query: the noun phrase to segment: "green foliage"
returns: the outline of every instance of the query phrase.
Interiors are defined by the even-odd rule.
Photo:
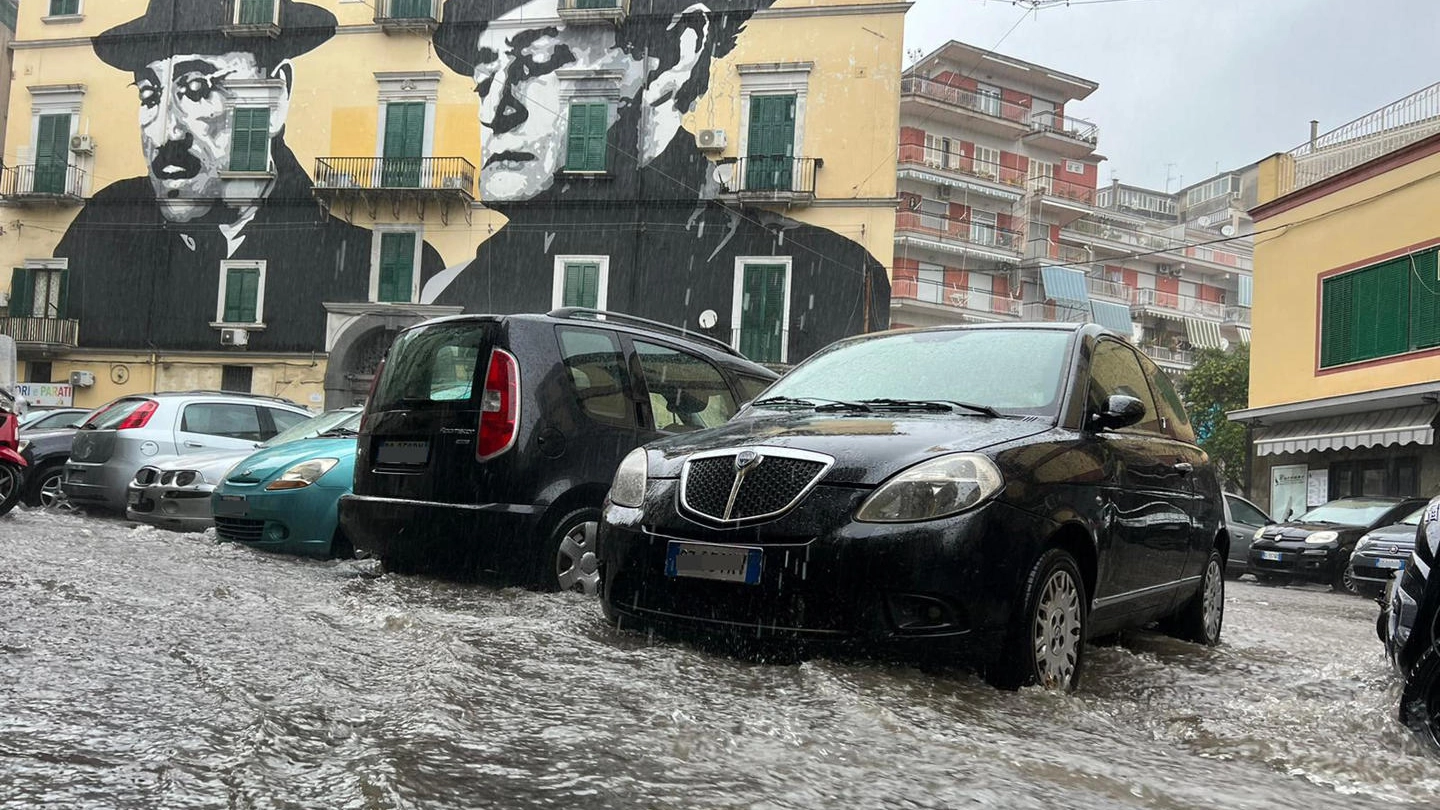
[[[1246,431],[1243,425],[1229,422],[1225,412],[1246,408],[1248,403],[1249,346],[1243,344],[1230,351],[1204,349],[1197,351],[1195,364],[1180,382],[1178,388],[1201,446],[1218,464],[1223,480],[1229,487],[1243,490],[1247,455]]]

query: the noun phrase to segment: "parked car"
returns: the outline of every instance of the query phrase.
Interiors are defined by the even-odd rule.
[[[353,556],[353,547],[338,526],[338,499],[350,492],[353,483],[356,440],[362,414],[358,409],[347,409],[345,418],[317,435],[261,449],[233,467],[210,499],[218,538],[270,551],[313,556]]]
[[[1435,753],[1440,753],[1440,577],[1433,574],[1440,554],[1440,497],[1436,497],[1423,509],[1412,556],[1392,588],[1380,619],[1380,626],[1389,657],[1403,682],[1398,719],[1414,731]]]
[[[22,500],[28,506],[50,508],[62,505],[66,501],[61,487],[64,479],[64,466],[69,457],[76,428],[32,432],[27,430],[21,434],[19,445],[21,453],[28,463],[24,478]]]
[[[645,441],[722,424],[777,377],[774,372],[749,361],[723,342],[629,316],[565,308],[545,315],[476,315],[436,319],[403,331],[391,346],[367,404],[358,443],[354,492],[341,500],[341,526],[359,552],[379,557],[387,568],[467,576],[496,574],[539,587],[595,591],[595,532],[605,494],[620,458]]]
[[[1415,547],[1417,532],[1424,510],[1422,506],[1396,523],[1378,528],[1363,535],[1357,542],[1350,558],[1351,579],[1357,592],[1369,596],[1378,596],[1407,564]]]
[[[606,616],[623,627],[744,640],[882,647],[972,661],[996,686],[1011,688],[1030,683],[1070,690],[1080,680],[1086,639],[1157,620],[1178,637],[1216,645],[1221,632],[1227,546],[1218,479],[1206,454],[1197,447],[1181,402],[1163,372],[1122,338],[1095,325],[1005,324],[884,333],[841,341],[799,365],[726,425],[649,444],[624,458],[610,491],[600,535],[602,604]]]
[[[279,398],[234,393],[192,391],[120,397],[92,414],[78,429],[65,470],[63,490],[68,500],[79,506],[102,508],[120,512],[126,508],[127,487],[138,469],[152,459],[163,456],[199,453],[218,450],[251,448],[313,415],[301,406]]]
[[[1238,577],[1246,573],[1249,567],[1249,550],[1253,538],[1260,529],[1275,522],[1266,513],[1253,503],[1238,495],[1231,493],[1224,493],[1225,521],[1230,544],[1226,569],[1227,576]]]
[[[127,518],[178,531],[201,531],[215,524],[210,497],[230,469],[259,449],[274,447],[325,433],[352,418],[358,418],[359,407],[329,411],[294,425],[266,441],[241,448],[158,458],[137,470],[127,489]]]
[[[19,419],[18,428],[23,433],[65,429],[78,427],[90,412],[87,408],[51,408],[49,409],[32,409]]]
[[[1356,592],[1348,561],[1361,535],[1394,523],[1425,504],[1424,499],[1364,496],[1337,499],[1316,507],[1294,519],[1257,530],[1252,540],[1249,561],[1250,569],[1260,582],[1280,582],[1297,579],[1329,583],[1336,591]]]

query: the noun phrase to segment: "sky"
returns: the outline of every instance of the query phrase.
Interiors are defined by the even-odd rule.
[[[907,17],[905,52],[930,52],[951,38],[1098,82],[1099,88],[1088,100],[1067,107],[1067,113],[1091,120],[1100,127],[1099,152],[1109,159],[1100,165],[1100,183],[1112,180],[1173,191],[1308,141],[1310,120],[1319,119],[1322,133],[1440,81],[1440,0],[1072,0],[1072,6],[1054,5],[1028,14],[1009,0],[916,0]]]

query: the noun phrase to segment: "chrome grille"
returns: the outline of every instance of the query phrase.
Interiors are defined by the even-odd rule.
[[[240,518],[215,516],[215,520],[217,536],[222,540],[237,542],[257,542],[262,539],[265,521]]]
[[[696,455],[687,461],[682,475],[681,498],[683,507],[693,513],[711,520],[729,523],[767,519],[780,516],[793,507],[815,486],[834,462],[833,458],[816,453],[778,448],[757,447],[708,452]]]

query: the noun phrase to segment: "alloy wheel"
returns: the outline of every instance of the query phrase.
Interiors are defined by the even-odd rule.
[[[0,505],[10,500],[20,486],[20,481],[16,470],[8,464],[0,464]]]
[[[561,590],[576,591],[593,596],[598,592],[599,579],[597,545],[598,521],[584,521],[573,526],[561,540],[555,561],[557,581]]]
[[[65,509],[71,507],[64,494],[62,488],[64,477],[63,471],[56,471],[42,480],[39,492],[39,502],[41,507],[46,509],[59,508]]]
[[[1343,590],[1351,594],[1358,594],[1359,590],[1358,586],[1353,576],[1353,570],[1346,564],[1342,570],[1339,583]]]
[[[1045,584],[1036,606],[1032,637],[1036,672],[1040,685],[1048,689],[1065,689],[1069,687],[1076,673],[1081,645],[1081,608],[1078,586],[1069,571],[1057,570],[1052,572]]]
[[[1202,614],[1206,636],[1211,641],[1219,636],[1223,616],[1224,584],[1223,572],[1218,559],[1212,558],[1207,566],[1202,607]]]

